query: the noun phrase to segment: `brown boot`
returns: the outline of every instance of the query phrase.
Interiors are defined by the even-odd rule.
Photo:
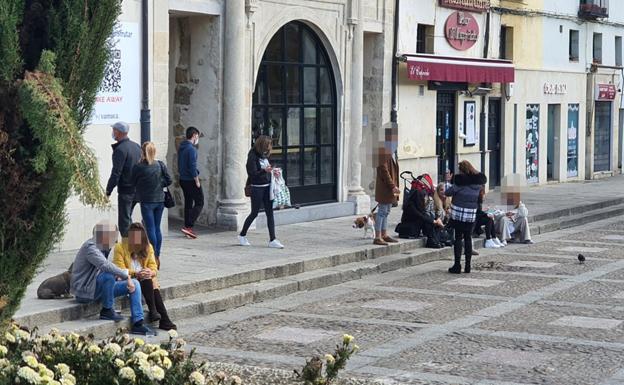
[[[388,246],[388,243],[384,240],[380,238],[375,238],[373,244],[376,245],[384,246]]]
[[[383,240],[388,243],[398,243],[398,240],[395,239],[389,236],[385,236],[384,238],[383,236]]]

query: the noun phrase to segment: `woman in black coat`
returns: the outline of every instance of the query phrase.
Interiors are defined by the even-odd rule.
[[[442,228],[444,225],[440,219],[435,219],[435,214],[427,212],[426,203],[426,199],[429,195],[426,187],[419,189],[415,189],[409,196],[404,206],[400,224],[397,227],[395,231],[398,233],[400,238],[417,238],[421,232],[428,237],[427,243],[427,247],[440,247],[439,242],[434,242],[434,232],[435,228]],[[419,179],[418,183],[422,183]]]

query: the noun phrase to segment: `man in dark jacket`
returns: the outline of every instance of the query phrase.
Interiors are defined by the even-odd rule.
[[[197,151],[195,147],[198,145],[201,134],[197,128],[191,126],[186,129],[186,140],[180,144],[178,152],[178,163],[180,183],[183,192],[185,204],[184,209],[184,226],[181,230],[187,237],[195,239],[197,236],[193,229],[195,223],[203,208],[204,202],[204,197],[199,178],[199,171],[197,168]]]
[[[113,152],[112,157],[113,166],[106,188],[106,194],[110,197],[114,188],[117,187],[118,197],[118,227],[123,238],[127,237],[128,231],[131,221],[131,214],[136,203],[135,196],[135,189],[132,182],[132,168],[140,161],[141,155],[141,149],[139,145],[128,138],[129,126],[126,122],[118,122],[111,126],[113,130],[112,136],[116,143],[112,145]]]

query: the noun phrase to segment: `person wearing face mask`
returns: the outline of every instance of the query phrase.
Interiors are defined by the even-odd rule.
[[[183,191],[184,199],[184,226],[181,230],[187,237],[193,239],[197,238],[197,234],[193,230],[194,225],[200,214],[203,208],[204,202],[204,196],[199,177],[199,171],[197,168],[197,148],[201,134],[197,128],[191,126],[186,129],[186,140],[181,143],[178,152],[178,166],[180,185]]]
[[[268,247],[282,249],[284,247],[280,241],[276,239],[272,200],[270,194],[270,190],[272,174],[272,167],[269,162],[269,158],[272,147],[272,141],[270,137],[262,135],[257,138],[253,147],[249,150],[246,166],[248,177],[248,183],[251,187],[251,212],[244,222],[244,225],[238,237],[240,246],[249,246],[251,245],[246,236],[250,226],[257,216],[263,205],[265,211],[270,238]]]
[[[123,238],[127,237],[127,233],[131,222],[131,214],[137,202],[135,198],[135,187],[132,180],[132,168],[141,160],[141,149],[139,145],[128,138],[129,126],[126,122],[118,122],[112,125],[112,139],[117,142],[111,146],[113,150],[112,159],[112,170],[106,188],[106,195],[110,197],[114,188],[117,187],[118,197],[118,227]]]

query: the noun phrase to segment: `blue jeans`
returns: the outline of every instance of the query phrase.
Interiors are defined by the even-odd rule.
[[[164,202],[158,202],[156,203],[141,203],[140,206],[143,219],[148,237],[154,249],[156,258],[160,258],[160,253],[162,242],[162,235],[160,227],[162,216],[164,209]]]
[[[131,315],[131,320],[133,324],[144,319],[142,303],[142,297],[141,288],[139,282],[135,279],[132,280],[136,290],[131,294],[129,293],[126,280],[116,281],[114,275],[110,273],[99,273],[96,279],[96,288],[94,302],[100,301],[103,308],[112,309],[114,304],[114,298],[129,295]],[[77,298],[77,302],[93,302],[88,300]]]
[[[389,204],[379,203],[378,207],[375,225],[375,229],[377,237],[379,237],[381,231],[387,231],[387,219],[390,213],[391,208],[393,204]]]

